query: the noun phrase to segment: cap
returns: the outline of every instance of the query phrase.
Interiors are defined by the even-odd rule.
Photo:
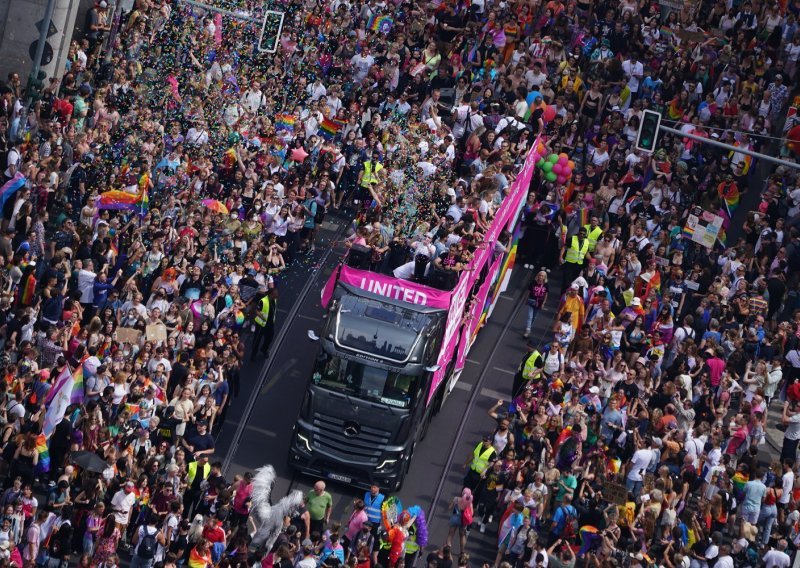
[[[599,389],[597,386],[593,386],[589,388],[589,393],[593,394],[597,394],[599,393]]]
[[[127,488],[131,488],[135,487],[135,483],[132,481],[128,481],[125,483],[125,487]]]
[[[483,441],[487,442],[491,442],[492,441],[492,437],[490,434],[487,434],[483,435]]]
[[[643,364],[641,365],[646,366],[647,362],[645,358],[643,357],[639,357],[636,361],[636,363]]]
[[[636,297],[634,297],[631,301],[631,306],[634,307],[639,307],[641,306],[641,302],[640,298]]]
[[[99,2],[99,7],[102,8],[107,8],[108,5],[106,1],[105,0],[101,0],[101,2]]]
[[[48,369],[44,369],[40,371],[39,375],[40,379],[47,381],[50,377],[50,372]]]
[[[575,284],[574,283],[570,285],[569,289],[572,290],[576,290],[576,291],[580,288]]]

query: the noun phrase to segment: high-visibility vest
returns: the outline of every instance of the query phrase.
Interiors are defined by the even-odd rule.
[[[363,169],[364,167],[361,183],[361,187],[369,187],[370,183],[378,182],[377,173],[381,171],[384,167],[378,162],[373,162],[371,159],[364,162]]]
[[[520,368],[523,379],[528,380],[532,380],[538,374],[541,372],[542,366],[537,367],[537,363],[541,360],[541,354],[535,349],[523,362]]]
[[[593,229],[592,230],[591,225],[588,224],[584,226],[587,232],[587,239],[589,242],[589,252],[593,252],[602,233],[602,228],[598,226]]]
[[[491,456],[496,453],[494,447],[491,445],[488,449],[484,448],[482,441],[476,447],[473,452],[473,459],[471,465],[471,470],[479,474],[483,474],[488,469]]]
[[[256,314],[255,319],[255,323],[264,328],[269,319],[270,309],[270,304],[268,296],[266,296],[261,299],[260,304],[260,311]]]
[[[380,493],[374,497],[372,496],[370,492],[366,492],[364,499],[368,520],[374,524],[380,525],[382,521],[382,516],[381,509],[385,496]]]
[[[416,540],[417,536],[416,523],[413,523],[408,529],[408,535],[407,539],[404,543],[405,547],[405,554],[413,554],[420,550],[420,546],[417,544]]]
[[[194,461],[196,462],[191,462],[188,466],[188,475],[187,477],[189,486],[191,486],[197,474],[197,470],[198,462]],[[207,462],[203,467],[203,471],[201,473],[203,481],[207,478],[210,472],[210,466]]]
[[[565,261],[568,263],[579,264],[583,263],[586,255],[589,251],[589,242],[586,238],[581,244],[577,236],[573,236],[570,247],[566,250]]]

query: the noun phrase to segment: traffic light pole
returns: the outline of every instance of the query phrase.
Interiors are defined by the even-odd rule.
[[[746,155],[778,165],[784,166],[800,170],[800,163],[794,162],[753,151],[747,149],[734,146],[705,137],[694,135],[696,134],[686,133],[681,131],[661,124],[658,129],[682,138],[688,138],[701,143],[707,144],[733,152]]]

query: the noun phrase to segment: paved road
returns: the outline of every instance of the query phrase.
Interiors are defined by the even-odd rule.
[[[227,477],[267,464],[273,464],[278,478],[272,493],[278,498],[294,488],[308,491],[315,480],[304,476],[294,476],[287,463],[291,430],[304,394],[318,345],[307,338],[307,331],[312,328],[319,334],[323,312],[319,299],[319,291],[345,250],[340,244],[329,243],[345,221],[343,216],[326,222],[314,258],[299,270],[294,269],[280,282],[279,325],[288,326],[283,343],[274,346],[275,353],[262,386],[256,393],[253,388],[264,364],[262,360],[245,367],[242,374],[242,392],[229,411],[227,420],[218,437],[216,454],[223,456],[229,451],[249,398],[255,397],[253,412],[245,423],[240,442],[232,452]],[[494,430],[494,422],[485,412],[499,399],[508,400],[514,372],[525,349],[525,342],[521,336],[525,314],[521,299],[525,281],[532,274],[520,268],[513,273],[509,290],[503,295],[472,349],[459,382],[432,423],[427,437],[418,446],[404,485],[398,495],[406,506],[418,504],[429,511],[430,550],[442,544],[446,538],[449,503],[460,491],[463,474],[461,466],[482,434]],[[361,494],[350,487],[328,483],[334,499],[333,520],[347,521],[352,500]],[[484,536],[473,530],[467,549],[475,561],[489,560],[496,547],[493,527]],[[543,341],[549,338],[557,298],[553,297],[537,319],[532,336]],[[310,277],[315,279],[305,299],[298,299],[298,293]],[[302,302],[294,318],[286,322],[286,316],[297,301]],[[329,249],[331,253],[320,264],[320,256]]]

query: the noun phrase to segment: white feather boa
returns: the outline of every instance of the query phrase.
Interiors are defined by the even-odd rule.
[[[297,490],[293,491],[273,505],[269,502],[276,475],[274,468],[269,464],[258,469],[253,480],[253,487],[251,495],[251,510],[255,518],[258,528],[253,539],[253,544],[264,547],[267,551],[273,546],[283,527],[283,519],[287,516],[291,517],[300,509],[303,503],[303,493]]]

